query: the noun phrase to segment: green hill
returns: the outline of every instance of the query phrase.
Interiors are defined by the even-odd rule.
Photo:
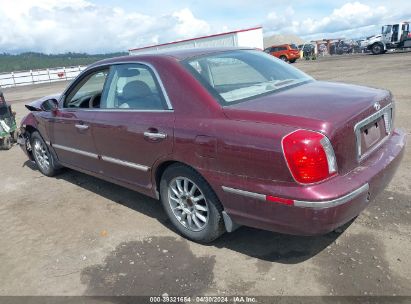
[[[72,53],[48,55],[40,53],[29,52],[15,55],[5,53],[0,55],[0,73],[40,69],[58,67],[65,67],[83,65],[88,65],[94,62],[107,58],[127,55],[127,53],[96,54],[92,55],[80,53]]]

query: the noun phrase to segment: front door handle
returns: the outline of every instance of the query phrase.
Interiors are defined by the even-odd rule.
[[[75,127],[80,130],[85,130],[89,129],[89,126],[88,125],[80,124],[75,124]]]
[[[154,132],[150,132],[146,131],[148,132],[144,132],[144,136],[147,138],[154,140],[155,139],[165,139],[167,138],[167,134],[163,133]]]

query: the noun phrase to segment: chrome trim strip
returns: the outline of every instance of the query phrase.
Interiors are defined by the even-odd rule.
[[[146,172],[150,170],[150,167],[134,163],[125,161],[110,157],[105,156],[101,156],[101,159],[104,161],[119,165],[128,167]]]
[[[351,200],[365,192],[369,191],[369,185],[367,182],[366,184],[342,197],[337,198],[333,200],[325,201],[301,201],[295,200],[294,202],[294,206],[301,207],[318,208],[320,209],[333,207],[341,205]]]
[[[354,133],[356,138],[357,160],[359,162],[365,158],[384,143],[390,134],[391,134],[393,121],[394,103],[387,104],[388,105],[371,115],[359,122],[355,124],[354,129]],[[361,155],[361,136],[360,129],[364,126],[382,116],[384,115],[391,115],[390,120],[391,118],[391,131],[387,130],[386,137],[382,140],[370,150]]]
[[[266,195],[261,194],[247,191],[233,188],[222,186],[223,191],[234,194],[236,194],[252,198],[257,199],[264,201],[266,201]]]
[[[146,172],[150,170],[150,167],[117,159],[115,158],[105,156],[101,156],[101,159],[108,162],[140,170]],[[53,144],[52,147],[70,152],[75,153],[89,157],[98,159],[99,155],[92,153],[72,148],[56,144]]]
[[[74,153],[89,157],[98,159],[98,155],[93,153],[88,152],[77,149],[64,146],[56,144],[53,144],[52,147],[55,148],[63,150]]]
[[[294,206],[296,207],[311,208],[322,209],[326,208],[335,207],[343,204],[348,202],[356,197],[369,190],[369,184],[367,183],[359,188],[341,197],[332,200],[324,201],[304,201],[294,200]],[[266,195],[233,188],[222,186],[223,191],[230,193],[239,195],[264,201],[266,201]]]
[[[121,109],[114,109],[89,108],[91,109],[85,108],[61,108],[60,111],[69,112],[75,112],[80,111],[93,112],[140,112],[159,113],[172,113],[175,111],[171,109],[157,110],[148,110],[128,109],[127,108]]]

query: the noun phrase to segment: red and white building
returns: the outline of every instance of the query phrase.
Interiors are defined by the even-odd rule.
[[[200,47],[247,47],[263,49],[263,37],[262,26],[222,33],[183,40],[161,44],[132,49],[128,50],[130,55],[146,53],[151,53],[163,50],[172,49],[197,48]]]

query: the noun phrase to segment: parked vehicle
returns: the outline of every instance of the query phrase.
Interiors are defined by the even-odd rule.
[[[9,150],[16,141],[17,141],[18,133],[17,127],[15,119],[15,114],[12,110],[10,105],[5,100],[3,92],[0,91],[0,149]]]
[[[379,35],[372,36],[367,39],[367,49],[371,51],[374,55],[386,53],[385,52],[390,49],[394,50],[402,48],[411,48],[411,33],[410,29],[411,27],[410,22],[400,22],[400,23],[389,25],[384,25],[381,30],[381,34]]]
[[[182,235],[199,242],[209,242],[241,225],[298,235],[314,235],[327,233],[355,218],[390,181],[403,156],[406,134],[393,126],[394,101],[389,91],[339,83],[317,81],[295,68],[260,51],[239,49],[191,49],[166,51],[162,54],[130,56],[101,61],[90,66],[59,96],[45,97],[28,105],[30,112],[22,121],[19,145],[44,175],[54,176],[62,166],[81,171],[135,190],[161,201],[170,220]]]
[[[350,44],[345,42],[346,41],[337,41],[339,42],[332,43],[330,47],[330,55],[339,55],[353,53],[354,48],[353,45]]]
[[[365,53],[369,51],[367,48],[367,39],[359,39],[361,40],[357,40],[357,43],[359,48],[358,52],[363,53]]]
[[[311,59],[315,59],[315,46],[311,44],[302,44],[304,45],[299,45],[298,48],[303,54],[303,58],[305,58],[307,60]]]
[[[265,52],[280,59],[284,61],[289,61],[287,62],[293,63],[298,59],[300,58],[300,54],[297,46],[293,44],[285,44],[283,45],[275,45],[265,49],[264,52]]]

